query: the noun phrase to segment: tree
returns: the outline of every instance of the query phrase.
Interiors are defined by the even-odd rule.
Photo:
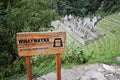
[[[3,65],[1,66],[0,67],[0,72],[4,72],[2,73],[0,73],[0,77],[7,77],[9,76],[16,71],[16,72],[22,72],[23,69],[22,68],[24,65],[24,63],[20,63],[21,59],[20,60],[17,54],[16,36],[16,33],[21,32],[25,32],[32,31],[30,32],[41,31],[44,27],[44,30],[50,29],[52,27],[51,25],[51,21],[52,21],[59,18],[60,17],[56,14],[55,10],[49,8],[49,0],[16,0],[15,1],[11,0],[2,0],[0,6],[0,39],[0,58],[0,65]],[[18,69],[16,68],[19,67]],[[18,65],[20,66],[17,66]],[[19,68],[19,71],[18,70]]]

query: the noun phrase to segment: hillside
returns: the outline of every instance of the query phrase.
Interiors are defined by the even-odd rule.
[[[116,56],[120,56],[120,20],[120,13],[116,14],[114,14],[107,17],[98,22],[95,28],[95,34],[98,34],[103,35],[103,36],[87,45],[82,45],[74,36],[70,34],[70,32],[65,30],[65,28],[63,30],[63,27],[59,28],[59,31],[66,31],[67,33],[68,50],[70,51],[70,49],[77,47],[79,47],[83,49],[86,53],[87,54],[88,54],[90,58],[88,62],[104,62],[102,63],[98,63],[86,65],[79,66],[75,66],[71,69],[62,69],[62,80],[119,80],[120,78],[120,72],[119,65],[115,65],[114,63],[120,63],[120,62],[117,62],[116,57]],[[45,75],[39,76],[34,77],[34,80],[56,80],[55,72],[52,72]],[[57,21],[56,24],[57,26],[59,23],[59,21]],[[109,64],[112,63],[112,65],[106,65]],[[67,26],[64,25],[64,27],[67,27]],[[108,64],[103,64],[103,63],[107,63]],[[72,44],[72,45],[69,44],[73,43]],[[73,52],[72,54],[74,54]],[[92,53],[89,53],[90,52]]]
[[[120,14],[118,13],[119,14],[114,14],[109,16],[102,20],[96,25],[98,27],[95,28],[96,32],[100,33],[100,34],[105,35],[98,40],[92,43],[90,43],[92,44],[88,46],[91,47],[94,51],[94,53],[97,49],[97,53],[119,53],[120,51]]]
[[[95,35],[92,35],[92,37],[88,35],[90,34],[88,32],[87,37],[83,38],[84,37],[80,35],[84,33],[81,33],[81,31],[79,27],[82,27],[83,27],[85,31],[86,29],[86,27],[81,25],[82,26],[78,26],[77,29],[74,29],[77,27],[72,27],[75,26],[72,20],[71,22],[69,21],[64,21],[64,23],[62,23],[59,21],[58,21],[53,24],[54,26],[58,26],[59,24],[59,28],[57,27],[55,27],[59,30],[57,31],[66,31],[67,33],[67,41],[68,51],[70,51],[74,48],[78,48],[77,47],[83,50],[84,54],[87,55],[88,61],[92,62],[96,61],[101,62],[101,61],[107,63],[112,63],[116,62],[113,60],[109,60],[112,58],[118,55],[120,55],[120,13],[118,13],[105,17],[96,24],[93,31],[89,32]],[[85,45],[83,45],[84,43],[82,42],[86,40],[86,41],[90,41],[89,44]]]

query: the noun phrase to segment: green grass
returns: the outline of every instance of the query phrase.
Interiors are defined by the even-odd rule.
[[[111,46],[110,47],[113,47],[113,48],[111,48],[113,52],[115,50],[115,47],[112,46],[115,46],[116,44],[115,43],[114,37],[115,35],[112,34],[112,33],[111,34],[109,30],[107,30],[106,26],[105,27],[106,30],[104,30],[104,28],[102,28],[104,30],[104,32],[108,36],[110,37],[111,44],[110,42]],[[99,24],[98,27],[101,27]],[[105,39],[106,39],[106,36],[105,36]],[[109,46],[109,45],[108,45]]]
[[[99,39],[101,41],[102,47],[102,52],[105,52],[106,47],[106,43],[104,39],[104,37],[103,37]]]
[[[110,54],[112,50],[110,49],[112,49],[111,45],[111,41],[109,35],[106,35],[105,38],[107,46],[106,47],[106,52],[110,52]]]
[[[95,44],[94,43],[94,42],[91,42],[89,45],[89,46],[91,49],[91,51],[92,49],[95,54],[97,49]]]
[[[97,62],[109,64],[114,64],[112,63],[116,64],[120,64],[120,61],[119,63],[116,59],[115,60],[116,56],[120,56],[120,53],[101,53],[103,54],[99,53],[101,54],[93,54],[89,60],[88,63],[93,63]]]
[[[33,75],[42,74],[40,75],[45,74],[47,73],[55,70],[55,60],[54,58],[52,62],[47,61],[49,62],[43,62],[41,63],[40,61],[40,65],[36,67],[37,66],[33,67],[33,70],[32,68]],[[46,66],[45,65],[44,67],[45,63],[47,63]]]
[[[94,41],[98,44],[98,48],[97,53],[101,53],[102,49],[102,46],[99,40],[96,40],[98,41]]]
[[[97,54],[90,54],[88,55],[92,55],[88,62],[88,63],[101,62],[109,64],[114,63],[119,64],[118,60],[117,62],[115,58],[116,56],[120,56],[120,48],[119,50],[120,42],[119,38],[120,36],[120,25],[118,27],[118,25],[120,22],[116,21],[111,18],[113,18],[117,20],[120,20],[119,16],[120,18],[120,16],[114,15],[112,16],[111,16],[108,18],[106,18],[99,22],[97,25],[99,28],[96,28],[96,31],[98,31],[98,33],[106,34],[107,35],[103,37],[105,38],[100,38],[101,43],[102,41],[102,45],[101,50],[99,47],[99,50]],[[114,33],[110,32],[113,31],[114,31]],[[97,41],[96,41],[97,43],[99,42]],[[92,48],[92,45],[91,46]],[[104,51],[101,51],[102,50]]]

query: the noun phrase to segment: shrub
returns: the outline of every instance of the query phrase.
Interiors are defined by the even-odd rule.
[[[62,56],[62,63],[65,64],[69,63],[80,64],[85,63],[85,60],[83,50],[81,48],[77,47],[78,48],[73,48],[73,50],[72,51],[68,51],[64,54]]]

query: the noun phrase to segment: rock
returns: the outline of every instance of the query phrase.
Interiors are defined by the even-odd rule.
[[[79,66],[74,66],[73,68],[69,69],[63,69],[62,67],[61,72],[61,77],[62,75],[61,79],[62,78],[61,80],[120,80],[120,66],[116,65],[110,65],[99,63],[95,63],[97,64],[91,64]],[[56,80],[56,74],[55,72],[51,72],[42,76],[34,77],[34,79],[32,80]],[[20,79],[15,79],[18,80]]]
[[[56,76],[55,72],[53,72],[46,75],[43,75],[41,78],[44,80],[56,80]]]
[[[97,69],[97,71],[102,72],[104,72],[104,69]]]
[[[100,72],[92,70],[90,70],[86,72],[85,75],[82,76],[80,80],[108,80],[103,76],[105,75]]]
[[[116,57],[117,61],[119,61],[120,63],[120,56]]]
[[[103,64],[103,68],[106,70],[113,72],[115,72],[115,70],[113,66],[110,66],[106,64]]]
[[[107,74],[104,76],[108,79],[106,80],[120,80],[120,76],[119,78],[120,75],[112,73],[108,74]]]

